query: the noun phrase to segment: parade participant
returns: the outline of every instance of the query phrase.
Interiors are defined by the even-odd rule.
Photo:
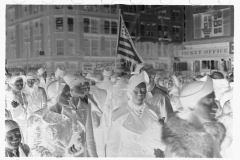
[[[39,70],[38,68],[37,74],[39,77],[40,82],[39,86],[45,89],[46,92],[46,88],[49,83],[49,79],[47,77],[47,73],[46,69],[40,68]]]
[[[109,67],[105,67],[102,73],[103,79],[103,81],[101,82],[96,83],[96,85],[98,88],[106,90],[109,97],[111,94],[112,88],[112,84],[111,79],[110,81],[112,74],[113,76],[113,71],[111,67],[107,66]]]
[[[44,88],[34,85],[36,81],[36,75],[34,73],[30,72],[28,74],[27,72],[26,78],[27,84],[23,90],[23,91],[26,95],[27,101],[28,101],[28,105],[27,112],[28,116],[36,111],[41,109],[47,107],[47,96],[45,91]]]
[[[27,123],[26,125],[27,115],[28,102],[26,96],[26,95],[23,91],[24,86],[25,88],[26,82],[26,77],[24,76],[12,76],[9,82],[9,84],[11,88],[6,94],[7,108],[6,108],[11,114],[14,121],[17,121],[23,132],[24,137],[27,137],[25,130],[26,132]]]
[[[92,118],[93,125],[94,139],[96,144],[96,148],[98,157],[103,157],[107,156],[105,154],[105,124],[103,112],[104,112],[105,103],[107,96],[107,91],[99,88],[91,81],[90,84],[90,90],[88,95],[87,96],[88,100],[88,104],[91,106]],[[98,82],[99,81],[95,75],[93,74],[87,74],[86,78],[87,78],[94,81],[94,82]],[[89,85],[86,83],[84,83],[84,85]]]
[[[89,117],[82,113],[89,109],[81,110],[80,115],[75,113],[75,109],[70,106],[69,103],[71,97],[70,92],[70,88],[68,85],[62,86],[57,85],[58,81],[54,81],[49,84],[47,88],[47,94],[54,100],[56,107],[60,113],[53,112],[47,108],[42,109],[36,112],[30,117],[28,121],[29,125],[28,129],[28,133],[32,133],[29,136],[28,143],[31,149],[34,156],[41,157],[79,157],[87,157],[89,152],[90,157],[92,154],[92,150],[94,150],[94,146],[92,146],[92,142],[94,142],[92,138],[91,128],[89,122]],[[53,108],[51,105],[49,108]]]
[[[85,129],[84,138],[85,136],[86,140],[84,143],[85,150],[84,151],[81,155],[81,157],[97,157],[96,147],[95,145],[93,129],[92,121],[91,108],[83,99],[85,98],[89,91],[89,86],[83,83],[87,82],[87,81],[84,77],[80,77],[76,78],[74,75],[68,74],[64,76],[64,80],[66,83],[70,88],[70,93],[71,97],[69,101],[69,107],[71,108],[73,116],[77,116],[80,120],[80,122],[84,125]]]
[[[151,109],[152,109],[157,113],[158,117],[165,120],[166,121],[171,113],[173,113],[173,110],[170,101],[169,96],[167,92],[161,88],[157,87],[154,82],[155,74],[156,76],[156,71],[153,67],[149,65],[145,65],[142,69],[141,67],[141,72],[145,70],[149,77],[149,84],[147,88],[148,90],[148,96],[145,100],[146,102],[150,104]]]
[[[21,134],[21,130],[19,126],[15,121],[11,120],[5,120],[5,157],[30,157],[31,155],[29,147],[25,144],[21,142],[23,138]]]
[[[180,101],[182,106],[184,110],[180,112],[171,115],[168,120],[164,125],[162,129],[162,139],[166,145],[165,157],[170,158],[174,157],[183,158],[221,158],[220,152],[221,150],[220,146],[225,134],[225,128],[222,124],[215,121],[215,115],[217,110],[217,106],[214,101],[215,97],[213,88],[213,84],[211,78],[207,76],[206,82],[198,81],[192,82],[188,84],[181,90],[180,95]]]
[[[113,85],[112,99],[113,105],[113,110],[117,109],[117,108],[122,106],[126,103],[127,103],[128,98],[127,95],[127,82],[125,77],[118,77],[116,81],[116,84]]]
[[[180,101],[178,97],[179,97],[179,82],[176,76],[174,75],[171,76],[172,85],[168,85],[171,86],[169,89],[170,102],[172,106],[173,110],[173,111],[177,111],[182,109]]]
[[[159,149],[159,147],[163,151],[164,147],[161,143],[160,139],[161,129],[161,125],[157,123],[158,119],[156,113],[150,110],[144,102],[146,96],[147,90],[146,85],[149,81],[148,75],[144,71],[138,75],[133,75],[129,83],[127,92],[130,99],[126,105],[119,108],[113,111],[112,123],[107,144],[107,157],[155,157],[154,153],[154,149]]]

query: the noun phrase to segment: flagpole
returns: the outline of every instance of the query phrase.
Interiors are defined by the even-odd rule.
[[[119,39],[121,24],[121,9],[119,9],[119,15],[118,26],[118,30],[117,41],[116,50],[115,63],[115,67],[114,72],[118,71],[117,70],[117,58],[118,52],[117,54],[118,50],[118,47]]]

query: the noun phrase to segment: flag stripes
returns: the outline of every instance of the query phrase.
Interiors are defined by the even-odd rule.
[[[136,64],[143,63],[143,59],[142,58],[137,52],[134,46],[130,35],[129,34],[128,30],[125,25],[121,14],[120,13],[119,30],[117,50],[117,56],[118,58],[122,58]]]

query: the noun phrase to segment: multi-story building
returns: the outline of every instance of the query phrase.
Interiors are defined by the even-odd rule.
[[[184,6],[184,14],[185,22],[184,24],[185,28],[185,38],[183,43],[184,49],[180,50],[178,54],[175,58],[179,61],[175,62],[176,70],[179,71],[185,72],[190,75],[195,76],[202,73],[210,73],[214,71],[232,72],[232,67],[231,62],[233,61],[233,57],[234,29],[234,6],[226,6],[221,5],[217,6]],[[227,65],[224,68],[224,62]]]
[[[184,35],[183,34],[184,27],[183,24],[183,6],[171,6],[149,5],[121,5],[121,10],[126,27],[128,28],[138,52],[142,56],[146,63],[153,65],[157,70],[162,71],[173,71],[173,66],[172,66],[174,59],[178,53],[178,50],[184,49],[183,48],[182,44]]]
[[[104,65],[112,65],[115,59],[118,27],[118,5],[35,5],[7,5],[6,10],[6,51],[7,67],[10,71],[19,70],[21,67],[30,70],[36,70],[41,67],[47,68],[48,72],[53,72],[58,66],[65,66],[69,72],[76,72],[80,70],[89,70],[90,72],[94,69],[98,73]]]
[[[7,66],[10,71],[17,68],[23,68],[31,70],[36,70],[40,67],[47,68],[51,73],[59,66],[65,66],[69,72],[75,72],[79,71],[90,72],[99,72],[107,65],[115,66],[115,61],[117,38],[118,29],[119,9],[120,7],[126,26],[129,30],[136,48],[140,55],[142,56],[146,63],[151,64],[160,71],[169,71],[173,70],[173,62],[179,50],[183,49],[182,42],[184,37],[183,32],[184,28],[183,23],[183,6],[162,6],[140,5],[48,5],[8,5],[6,9],[6,32],[7,36],[6,43],[6,50]]]

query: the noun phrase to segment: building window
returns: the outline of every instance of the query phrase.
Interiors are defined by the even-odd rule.
[[[40,55],[40,51],[42,51],[42,46],[41,48],[42,44],[41,40],[35,40],[34,43],[35,52],[36,56],[39,56]]]
[[[84,48],[85,56],[89,56],[90,54],[90,52],[91,48],[90,50],[91,46],[90,43],[90,39],[85,39],[84,42]]]
[[[91,11],[91,9],[90,5],[84,5],[84,6],[83,10],[86,11]]]
[[[104,56],[109,56],[111,51],[111,41],[109,40],[105,40],[105,52]]]
[[[63,6],[61,5],[55,5],[55,9],[63,9]]]
[[[73,32],[74,30],[74,22],[73,18],[68,18],[68,30],[69,32]]]
[[[159,15],[164,17],[167,16],[167,11],[165,10],[161,10],[163,11],[158,11],[158,13]]]
[[[10,56],[13,60],[15,58],[16,52],[16,44],[11,44],[11,56]]]
[[[162,25],[158,25],[158,37],[161,38],[162,38],[163,34],[162,33]]]
[[[84,18],[84,32],[87,33],[96,33],[100,32],[98,31],[99,27],[99,23],[97,19],[94,19]]]
[[[181,12],[177,10],[173,10],[172,15],[172,19],[178,21],[179,19],[180,13]]]
[[[39,6],[33,6],[33,13],[35,14],[39,12]]]
[[[136,6],[132,5],[127,5],[125,6],[124,7],[124,11],[134,13],[136,13],[136,9],[137,10]]]
[[[63,18],[56,18],[56,31],[59,32],[63,32]]]
[[[92,41],[91,48],[91,55],[93,56],[97,56],[98,54],[99,47],[97,46],[99,46],[98,41],[99,40],[95,40],[92,39],[91,43]]]
[[[112,56],[116,56],[116,50],[117,42],[114,40],[112,40],[111,43],[111,50]]]
[[[34,26],[35,30],[34,34],[36,35],[40,35],[40,21],[37,21],[33,24],[36,24]]]
[[[141,36],[145,36],[145,24],[141,24],[140,30],[141,34]]]
[[[13,9],[9,11],[10,15],[10,21],[13,21],[15,18],[15,10]]]
[[[24,37],[26,38],[30,36],[29,24],[26,24],[24,27]]]
[[[104,33],[106,34],[110,34],[110,22],[108,21],[104,21]]]
[[[104,13],[116,14],[117,12],[117,6],[115,5],[104,5]]]
[[[84,18],[84,31],[85,33],[89,33],[90,31],[90,19],[88,18]]]
[[[124,22],[127,29],[129,29],[129,22],[126,21]]]
[[[75,39],[69,39],[68,41],[69,49],[69,53],[70,55],[74,55],[75,53]]]
[[[70,10],[73,10],[73,5],[69,5],[66,7]]]
[[[16,39],[15,28],[11,28],[13,29],[10,29],[10,40],[15,40]]]
[[[47,31],[48,35],[50,32],[50,28],[51,24],[50,19],[51,18],[47,17]]]
[[[91,5],[91,11],[94,12],[98,12],[98,5]]]
[[[111,33],[113,34],[117,34],[117,22],[111,22]]]
[[[111,14],[117,14],[117,5],[111,5]]]
[[[110,5],[105,5],[103,6],[104,8],[104,13],[110,13]]]
[[[163,29],[164,29],[163,34],[163,38],[168,38],[168,26],[164,26]]]
[[[64,55],[64,40],[60,39],[62,40],[56,40],[57,44],[57,55]]]
[[[202,69],[209,69],[214,70],[218,70],[218,61],[210,60],[204,60],[206,61],[202,61]]]
[[[146,29],[146,35],[150,37],[153,37],[153,26],[152,28],[151,24],[147,24]]]
[[[24,10],[23,8],[24,13],[24,17],[27,17],[29,13],[29,11],[28,6],[24,6]]]
[[[83,8],[84,11],[93,12],[98,12],[98,5],[84,5],[84,10]]]
[[[22,58],[28,58],[26,57],[30,58],[31,57],[31,53],[30,42],[24,42],[24,53]]]
[[[98,20],[94,19],[91,19],[91,33],[98,33]]]
[[[179,39],[180,37],[180,26],[173,26],[173,31],[172,35],[173,33],[173,38],[175,39]]]

